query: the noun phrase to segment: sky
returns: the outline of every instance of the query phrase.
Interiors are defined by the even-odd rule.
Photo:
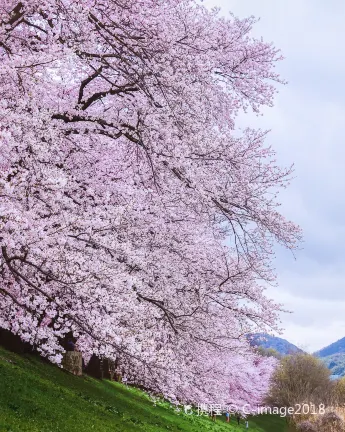
[[[313,352],[345,336],[345,125],[345,2],[341,0],[293,0],[285,1],[263,0],[203,0],[206,7],[219,6],[222,14],[227,15],[230,11],[242,19],[252,15],[261,20],[253,27],[252,36],[274,43],[275,47],[280,49],[285,59],[277,68],[282,78],[288,81],[287,86],[279,86],[279,93],[274,107],[265,109],[263,117],[246,116],[239,121],[247,126],[271,130],[266,142],[276,150],[278,162],[283,166],[295,165],[294,179],[289,188],[280,194],[281,210],[284,215],[298,224],[303,230],[304,240],[300,250],[293,257],[292,252],[277,248],[275,264],[278,276],[279,288],[269,289],[268,295],[284,305],[291,313],[281,314],[283,337],[306,351]]]

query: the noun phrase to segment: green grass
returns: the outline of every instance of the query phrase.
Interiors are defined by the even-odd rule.
[[[19,356],[0,347],[0,432],[105,432],[109,431],[138,432],[178,431],[199,432],[207,431],[222,432],[245,431],[244,425],[227,424],[220,416],[214,424],[208,417],[191,416],[175,412],[167,402],[157,403],[156,407],[145,392],[110,381],[100,381],[88,377],[78,378],[34,356]],[[250,432],[287,432],[285,420],[274,416],[260,416],[249,420]]]

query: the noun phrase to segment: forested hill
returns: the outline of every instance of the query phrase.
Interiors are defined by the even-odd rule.
[[[316,352],[314,354],[315,356],[323,358],[331,355],[343,353],[345,354],[345,337],[341,339]]]
[[[337,341],[314,353],[314,355],[322,359],[326,366],[330,369],[332,374],[334,378],[340,377],[345,375],[345,337]]]
[[[322,360],[331,371],[333,377],[340,377],[345,375],[345,337],[314,353],[314,355]],[[263,333],[252,334],[247,336],[252,346],[260,347],[266,350],[274,350],[282,356],[299,352],[304,352],[293,344],[284,339]]]
[[[248,335],[248,339],[249,339],[252,346],[256,346],[261,347],[265,349],[272,349],[278,352],[279,354],[284,355],[292,354],[298,352],[302,352],[302,350],[293,344],[286,340],[278,337],[269,335],[264,333],[257,333]]]

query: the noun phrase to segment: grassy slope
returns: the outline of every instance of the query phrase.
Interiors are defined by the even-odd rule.
[[[74,432],[141,431],[145,432],[174,431],[202,432],[207,431],[221,432],[226,431],[232,432],[245,430],[243,425],[226,424],[222,418],[217,418],[216,425],[205,417],[179,415],[169,407],[169,403],[163,403],[155,407],[146,394],[134,388],[125,387],[121,384],[107,381],[99,381],[88,377],[78,378],[33,356],[20,356],[9,352],[0,347],[0,432]],[[285,420],[272,416],[262,416],[249,420],[250,432],[285,432]]]

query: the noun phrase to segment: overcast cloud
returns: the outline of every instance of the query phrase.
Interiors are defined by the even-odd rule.
[[[291,0],[287,1],[259,0],[204,0],[207,6],[220,6],[224,15],[230,11],[241,18],[253,15],[260,19],[253,30],[253,36],[260,37],[280,48],[285,59],[278,67],[281,76],[289,82],[287,86],[280,86],[275,106],[264,111],[264,118],[246,118],[244,124],[272,130],[266,141],[278,151],[278,160],[283,165],[295,164],[295,179],[290,187],[280,195],[283,213],[301,226],[304,232],[303,250],[296,253],[296,261],[290,252],[278,249],[276,264],[280,288],[268,291],[270,295],[294,313],[282,315],[282,325],[285,329],[283,337],[309,351],[314,351],[345,336],[345,267],[343,263],[345,256],[345,148],[344,144],[345,114],[345,55],[344,51],[345,31],[345,2],[341,0]]]

